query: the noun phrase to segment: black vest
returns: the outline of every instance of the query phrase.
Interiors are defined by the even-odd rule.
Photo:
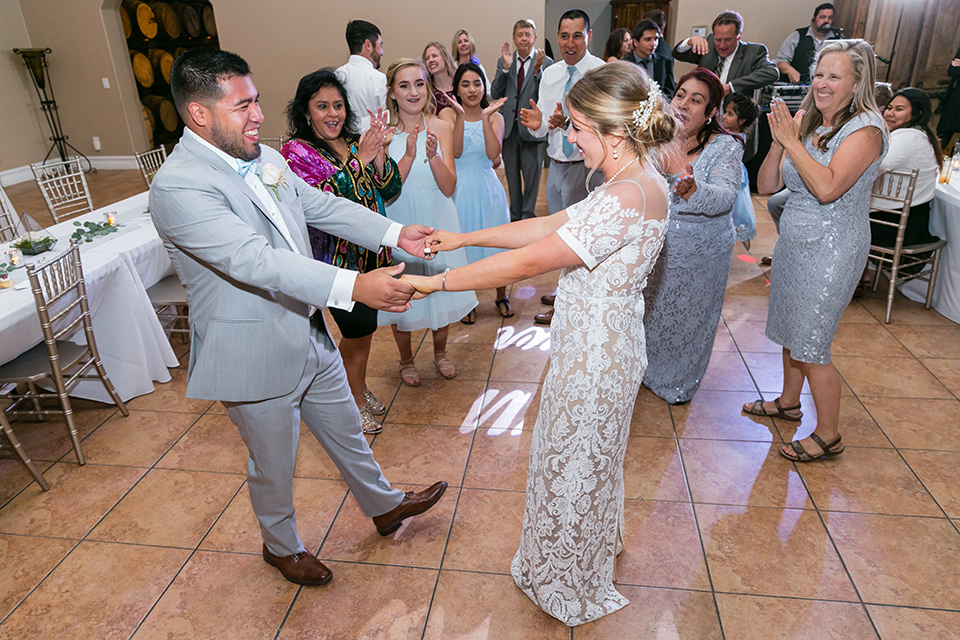
[[[810,72],[816,56],[814,38],[806,33],[809,27],[803,27],[796,30],[799,36],[799,41],[795,49],[790,65],[800,73],[800,83],[809,85],[811,76]],[[831,31],[825,39],[829,40],[840,39],[836,31]]]

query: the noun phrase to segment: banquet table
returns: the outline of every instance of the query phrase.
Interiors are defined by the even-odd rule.
[[[41,263],[59,255],[69,247],[70,236],[77,228],[74,222],[103,222],[105,212],[116,212],[120,226],[116,232],[80,244],[81,259],[95,335],[102,362],[119,395],[124,401],[154,391],[154,382],[170,381],[169,367],[177,367],[178,361],[148,298],[146,289],[175,271],[146,210],[148,193],[144,192],[90,213],[60,223],[44,231],[58,239],[52,251],[35,256],[24,256],[26,264]],[[29,288],[26,269],[17,269],[10,274],[16,288],[0,289],[0,363],[6,363],[43,341],[33,296]],[[80,380],[70,391],[71,396],[106,402],[112,402],[99,380]],[[8,262],[8,244],[0,245],[0,261]],[[81,330],[72,339],[82,344],[83,334]]]

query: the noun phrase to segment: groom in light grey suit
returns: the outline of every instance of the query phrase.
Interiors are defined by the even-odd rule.
[[[313,260],[307,238],[306,223],[375,251],[383,244],[423,257],[423,239],[432,229],[395,224],[359,205],[315,189],[288,170],[283,157],[271,148],[260,148],[258,131],[263,117],[247,63],[234,53],[203,48],[178,56],[170,73],[174,100],[186,126],[182,139],[155,177],[150,190],[150,212],[186,290],[190,313],[191,344],[187,397],[222,401],[249,450],[248,483],[251,501],[261,527],[264,559],[292,582],[309,585],[326,584],[333,574],[306,549],[297,534],[292,489],[301,417],[336,464],[357,502],[384,536],[399,528],[402,520],[428,510],[442,495],[447,483],[439,482],[419,493],[398,491],[384,478],[361,431],[360,416],[349,389],[339,352],[326,331],[320,307],[350,308],[355,300],[377,309],[404,311],[414,290],[398,278],[402,264],[359,275]]]

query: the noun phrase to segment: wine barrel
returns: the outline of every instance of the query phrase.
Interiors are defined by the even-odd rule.
[[[195,38],[199,36],[201,32],[201,20],[195,9],[190,5],[179,2],[175,2],[171,6],[177,12],[183,30],[189,38]]]
[[[164,33],[172,39],[176,39],[180,38],[181,32],[181,24],[180,17],[171,5],[166,2],[156,1],[149,4],[156,17],[156,21],[162,29]]]
[[[167,131],[172,132],[176,130],[178,122],[176,110],[173,102],[161,96],[148,95],[143,97],[142,104],[151,111],[155,118],[155,122],[159,125],[154,129],[163,129]]]
[[[155,70],[159,72],[164,81],[168,84],[170,83],[170,71],[175,57],[169,52],[159,49],[148,50],[147,55]]]
[[[158,27],[153,9],[146,2],[142,2],[138,0],[122,0],[121,8],[128,11],[133,29],[133,34],[141,36],[146,39],[151,39],[155,38],[158,32]]]
[[[142,102],[141,106],[145,127],[148,134],[149,143],[152,149],[153,146],[155,123],[155,118],[152,111],[146,107]]]
[[[129,39],[132,34],[132,27],[129,14],[122,6],[119,10],[120,17],[125,39]]]
[[[210,36],[215,37],[217,36],[217,28],[213,8],[208,6],[205,6],[202,11],[202,18],[204,27],[206,31]]]
[[[173,54],[174,59],[178,58],[178,57],[184,53],[188,52],[188,49],[185,47],[177,47]]]
[[[131,60],[134,73],[137,83],[146,88],[153,87],[155,80],[155,76],[153,66],[149,58],[143,54],[138,52],[131,52]]]

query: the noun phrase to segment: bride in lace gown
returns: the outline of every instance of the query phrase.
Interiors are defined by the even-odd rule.
[[[579,147],[587,166],[611,177],[581,202],[555,214],[464,234],[437,232],[432,240],[434,250],[449,250],[468,245],[514,249],[430,278],[404,276],[421,292],[473,290],[503,285],[561,268],[551,332],[551,354],[532,442],[521,541],[510,570],[517,585],[541,610],[574,627],[618,610],[629,603],[613,586],[614,563],[621,546],[624,501],[623,466],[634,402],[646,367],[642,289],[663,243],[667,214],[666,183],[650,160],[650,151],[672,140],[677,124],[636,66],[618,61],[590,71],[568,92],[567,105],[570,118],[568,140]]]

